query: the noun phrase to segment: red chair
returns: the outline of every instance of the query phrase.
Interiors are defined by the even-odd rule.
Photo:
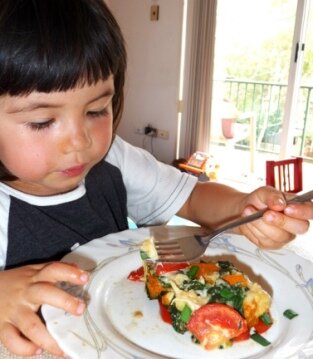
[[[303,158],[299,157],[296,158],[277,161],[266,161],[266,185],[272,186],[279,190],[284,192],[295,193],[301,192],[303,188],[302,169]]]

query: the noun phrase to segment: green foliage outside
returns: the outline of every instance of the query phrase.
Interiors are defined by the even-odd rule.
[[[257,137],[259,146],[272,142],[274,152],[279,133],[281,131],[287,86],[297,2],[293,0],[219,0],[217,27],[217,55],[223,56],[224,97],[232,101],[241,112],[254,111],[257,116]],[[308,20],[308,27],[306,37],[306,45],[304,53],[301,86],[298,102],[298,114],[294,127],[297,134],[298,151],[305,151],[305,147],[313,138],[313,91],[313,9],[311,9]]]

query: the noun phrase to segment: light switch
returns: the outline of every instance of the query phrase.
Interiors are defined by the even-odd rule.
[[[159,19],[159,5],[152,5],[150,9],[150,20],[153,21],[158,21]]]

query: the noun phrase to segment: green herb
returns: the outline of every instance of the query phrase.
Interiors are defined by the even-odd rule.
[[[192,333],[191,338],[192,342],[196,344],[200,344],[200,342]]]
[[[266,325],[270,325],[273,324],[272,319],[268,313],[264,313],[258,318],[260,318],[262,322]]]
[[[298,313],[297,313],[290,309],[288,309],[284,311],[283,315],[287,318],[291,320],[292,319],[297,316],[298,316]]]
[[[188,270],[186,274],[190,279],[194,279],[199,270],[199,267],[194,265],[192,266],[191,266],[189,270]]]
[[[171,288],[171,284],[168,282],[168,278],[165,276],[162,275],[158,277],[159,282],[161,283],[164,288]]]
[[[220,291],[220,295],[224,298],[226,299],[230,299],[236,294],[233,291],[226,287],[225,287]]]
[[[234,266],[228,261],[218,261],[218,265],[220,269],[219,271],[221,276],[225,275],[226,274],[231,273],[231,272],[234,268]]]
[[[192,313],[192,311],[188,305],[185,305],[181,313],[181,319],[184,323],[188,323],[191,315]]]
[[[196,290],[201,291],[209,287],[205,284],[200,282],[201,281],[196,280],[192,280],[190,281],[185,281],[179,286],[181,290],[182,289],[188,291],[193,290],[198,291]]]
[[[236,285],[232,286],[226,284],[222,284],[218,285],[215,285],[207,289],[210,296],[209,303],[221,303],[226,304],[232,307],[238,311],[238,312],[242,313],[242,308],[244,296],[245,296],[246,288],[241,287]]]
[[[228,270],[233,268],[233,265],[228,261],[218,261],[218,264],[221,269]]]
[[[254,333],[251,335],[251,339],[252,339],[259,344],[263,346],[267,346],[271,344],[268,340],[259,334],[258,333]]]
[[[183,334],[187,331],[186,325],[186,322],[182,321],[181,314],[181,312],[176,308],[175,304],[171,304],[168,308],[172,321],[172,325],[176,332]]]
[[[146,260],[150,258],[147,253],[141,250],[140,252],[140,256],[142,260]]]

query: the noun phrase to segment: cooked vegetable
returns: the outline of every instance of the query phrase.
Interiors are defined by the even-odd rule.
[[[273,322],[271,317],[269,313],[267,312],[265,313],[263,313],[259,318],[263,323],[267,325],[271,325]]]
[[[247,323],[245,319],[234,309],[224,304],[218,304],[214,303],[205,305],[194,311],[187,326],[187,328],[199,341],[206,349],[211,349],[227,345],[225,346],[231,345],[231,339],[235,338],[248,330]]]
[[[261,334],[265,332],[272,326],[273,322],[273,321],[269,313],[267,312],[265,313],[264,313],[259,317],[257,322],[254,326],[255,331],[259,334]]]
[[[140,252],[140,256],[142,260],[146,260],[150,258],[149,256],[145,251],[141,250]]]
[[[197,273],[197,278],[199,278],[201,276],[205,277],[207,275],[205,274],[210,274],[214,272],[218,272],[220,268],[219,267],[217,264],[209,262],[208,263],[202,262],[198,264],[197,265],[199,269]]]
[[[185,306],[182,312],[181,313],[181,320],[186,323],[188,323],[189,320],[192,313],[192,311],[188,305],[185,305]]]
[[[254,333],[251,335],[251,339],[252,339],[259,344],[263,346],[267,346],[271,344],[271,342],[270,342],[265,338],[259,334],[258,333]]]
[[[211,296],[209,302],[212,303],[223,303],[228,305],[234,308],[239,312],[242,313],[242,306],[246,290],[246,289],[240,286],[231,286],[226,283],[224,284],[216,285],[211,287],[208,292]]]
[[[158,299],[160,307],[160,313],[163,320],[171,324],[175,331],[182,334],[189,330],[193,342],[198,343],[205,349],[224,348],[231,346],[233,342],[249,339],[251,330],[253,330],[253,339],[257,341],[262,345],[270,345],[268,341],[260,335],[271,327],[273,323],[269,310],[271,303],[270,295],[257,283],[250,280],[247,276],[228,261],[190,263],[162,263],[150,261],[144,261],[144,278],[146,285],[146,290],[150,299]],[[150,242],[146,242],[146,252],[152,253]],[[140,271],[134,271],[130,277],[141,277]]]
[[[167,323],[172,324],[172,319],[170,314],[168,310],[168,307],[166,306],[159,300],[159,302],[160,314],[163,321]]]
[[[138,269],[131,272],[130,273],[128,276],[128,279],[132,281],[140,281],[144,279],[144,270],[143,266],[139,267]]]
[[[149,298],[152,299],[158,299],[161,295],[163,293],[168,289],[166,287],[162,285],[157,276],[151,275],[147,275],[146,278],[146,290]]]
[[[190,280],[192,281],[187,281],[181,284],[180,288],[187,291],[193,290],[197,291],[201,291],[207,289],[208,291],[209,287],[204,283],[202,283],[197,280]]]
[[[173,263],[170,262],[166,263],[161,263],[157,264],[155,271],[156,275],[161,275],[169,272],[181,270],[186,268],[190,265],[187,263]]]
[[[170,305],[168,309],[172,320],[172,325],[176,332],[183,334],[184,333],[187,331],[186,322],[185,323],[182,319],[181,313],[176,307],[174,304]]]
[[[287,318],[291,320],[292,319],[297,316],[298,316],[298,313],[297,313],[291,309],[288,309],[284,311],[283,315]]]
[[[238,284],[238,283],[245,287],[247,287],[248,284],[246,278],[245,279],[244,275],[240,274],[236,273],[238,274],[233,274],[225,275],[222,277],[228,284],[233,285]]]
[[[200,268],[198,267],[200,266],[196,266],[194,265],[192,266],[188,269],[186,273],[187,275],[190,279],[194,279],[196,276]]]

